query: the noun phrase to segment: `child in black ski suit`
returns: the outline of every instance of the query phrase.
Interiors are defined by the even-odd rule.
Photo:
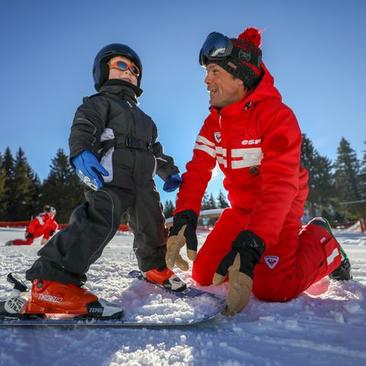
[[[61,311],[70,312],[76,310],[90,314],[87,305],[94,301],[101,302],[96,296],[80,287],[86,280],[86,273],[91,265],[100,257],[105,247],[114,236],[119,226],[121,216],[127,212],[129,217],[129,223],[135,235],[133,244],[140,269],[148,280],[179,290],[186,286],[165,264],[166,245],[165,222],[159,196],[153,178],[156,172],[165,182],[164,190],[171,191],[177,188],[181,181],[179,171],[171,157],[164,154],[161,144],[157,140],[157,129],[154,121],[137,107],[137,99],[142,93],[140,87],[142,67],[139,57],[130,47],[120,44],[112,44],[103,48],[96,56],[93,73],[97,94],[86,98],[76,112],[69,139],[70,151],[70,159],[78,175],[92,190],[87,191],[85,203],[75,209],[71,216],[68,227],[56,235],[38,253],[40,257],[26,273],[26,279],[33,281],[32,296],[28,304],[28,312],[45,312],[53,310],[52,297],[64,298],[57,306]],[[76,308],[72,296],[78,298]]]

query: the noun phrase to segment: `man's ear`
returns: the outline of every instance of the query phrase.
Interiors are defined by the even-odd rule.
[[[242,80],[238,78],[236,78],[236,80],[239,86],[242,86],[245,92],[246,90],[246,93],[248,89],[246,87],[243,80]]]

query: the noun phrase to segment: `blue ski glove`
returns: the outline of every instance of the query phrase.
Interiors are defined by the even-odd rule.
[[[78,155],[71,159],[71,163],[74,165],[77,174],[81,181],[89,187],[94,190],[100,189],[103,185],[103,180],[102,176],[108,176],[109,174],[107,170],[100,164],[95,155],[91,152],[86,150]]]
[[[182,182],[182,178],[181,178],[180,174],[174,174],[169,176],[168,176],[164,183],[163,190],[166,192],[172,192],[178,188]]]

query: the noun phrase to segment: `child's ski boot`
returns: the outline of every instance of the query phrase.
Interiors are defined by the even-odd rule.
[[[54,281],[42,280],[33,280],[32,287],[29,298],[27,300],[27,287],[13,276],[9,273],[8,278],[9,282],[14,283],[14,288],[13,292],[9,298],[4,304],[4,311],[9,315],[21,317],[46,317],[52,314],[52,316],[65,316],[81,318],[93,318],[114,319],[122,317],[123,311],[120,306],[109,303],[102,299],[98,299],[96,296],[86,289],[73,284],[66,284]]]
[[[186,285],[173,271],[166,267],[161,269],[155,268],[150,270],[146,272],[141,272],[146,281],[153,283],[173,291],[178,291],[176,292],[184,291],[187,287]]]

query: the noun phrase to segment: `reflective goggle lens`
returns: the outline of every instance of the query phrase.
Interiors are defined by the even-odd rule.
[[[137,77],[141,76],[140,75],[140,71],[137,66],[136,66],[133,64],[129,64],[124,61],[117,61],[111,65],[112,68],[116,68],[122,71],[126,71],[128,69],[131,73]]]
[[[208,61],[213,60],[211,61],[223,59],[230,55],[233,48],[232,44],[229,38],[221,34],[222,33],[212,32],[208,36],[201,49],[200,54],[200,64],[205,65]]]

